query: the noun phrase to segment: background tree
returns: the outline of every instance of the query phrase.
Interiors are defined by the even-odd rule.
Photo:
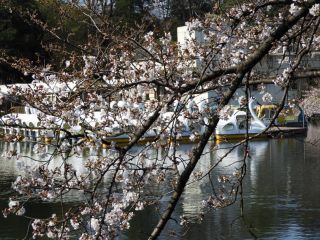
[[[1,19],[0,22],[0,37],[1,55],[8,55],[12,57],[23,58],[27,58],[34,61],[42,62],[45,56],[45,52],[41,44],[43,33],[42,29],[34,24],[27,22],[25,18],[20,13],[21,9],[33,11],[37,9],[36,3],[33,1],[11,1],[10,4],[5,5],[1,3],[0,10]],[[9,63],[1,62],[0,70],[1,74],[0,78],[3,83],[8,82],[16,82],[19,78],[21,82],[24,78],[22,73],[12,68]]]

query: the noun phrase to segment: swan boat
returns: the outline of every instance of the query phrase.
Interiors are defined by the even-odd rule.
[[[0,134],[1,138],[7,141],[37,140],[41,139],[49,144],[53,140],[64,136],[64,131],[55,131],[49,128],[39,127],[41,126],[39,118],[39,111],[30,107],[25,106],[19,108],[17,112],[6,114],[0,118]],[[188,119],[182,116],[178,116],[176,121],[174,112],[167,112],[162,115],[161,120],[165,125],[168,125],[166,129],[161,129],[152,128],[145,133],[138,143],[144,143],[151,142],[157,139],[163,144],[165,144],[171,139],[174,132],[177,132],[177,141],[182,142],[188,142],[198,140],[199,136],[198,135],[194,136],[195,140],[191,140],[193,137],[188,125]],[[119,124],[115,123],[114,124],[106,127],[101,131],[96,132],[101,135],[105,134],[106,136],[102,138],[111,144],[113,142],[123,144],[129,143],[132,134],[121,133]],[[105,120],[105,114],[101,111],[96,111],[92,116],[83,118],[81,122],[94,128],[96,124]],[[66,129],[70,132],[76,134],[81,133],[82,129],[79,124],[72,126],[65,125],[63,119],[51,116],[45,116],[54,122],[55,126],[67,127]],[[126,119],[133,126],[138,124],[138,120],[130,118],[129,116],[121,116],[121,119]],[[180,126],[178,131],[176,128],[176,124]],[[89,131],[87,136],[90,136]]]
[[[54,131],[50,128],[44,129],[40,127],[40,121],[38,117],[38,112],[34,109],[25,107],[24,113],[12,113],[5,115],[0,118],[0,139],[7,141],[33,141],[37,139],[50,143],[53,139],[61,139],[64,135],[64,131]],[[161,144],[167,144],[173,140],[182,143],[188,143],[198,141],[205,129],[204,125],[199,124],[195,133],[190,128],[190,120],[182,115],[174,119],[175,112],[166,112],[161,117],[161,121],[168,127],[164,128],[150,128],[138,142],[142,144],[157,140]],[[230,116],[226,119],[220,119],[217,125],[215,133],[211,140],[221,141],[244,138],[247,133],[251,136],[263,132],[266,128],[267,123],[262,122],[266,119],[260,119],[253,110],[254,98],[249,100],[248,108],[251,115],[248,121],[248,130],[247,127],[247,115],[246,111],[240,110],[234,110]],[[106,134],[103,139],[110,144],[114,143],[121,144],[127,144],[130,140],[131,134],[121,133],[120,126],[115,124],[105,128],[103,132],[99,132],[100,135]],[[81,125],[66,126],[61,119],[49,116],[54,123],[63,127],[67,127],[67,131],[77,134],[82,132]],[[94,112],[93,118],[88,118],[83,120],[92,127],[102,120],[101,112]],[[305,129],[296,129],[285,129],[289,132],[301,134]],[[129,119],[133,126],[136,124],[135,119]],[[271,133],[261,134],[261,137],[265,137]]]
[[[226,119],[220,119],[217,125],[215,135],[216,140],[221,141],[230,139],[243,138],[245,137],[247,133],[252,136],[258,134],[262,132],[267,128],[263,121],[259,119],[253,109],[253,105],[255,101],[255,98],[250,98],[248,106],[251,117],[248,121],[248,127],[247,124],[247,112],[240,110],[236,110]]]
[[[24,106],[26,107],[19,107],[19,111],[11,113],[5,115],[0,118],[0,134],[2,138],[9,141],[16,140],[20,141],[24,139],[34,140],[37,139],[42,139],[50,142],[53,138],[57,137],[58,132],[55,132],[53,129],[40,127],[40,123],[39,116],[40,111],[30,107]],[[48,116],[53,123],[57,124],[62,125],[62,120],[58,118],[52,116]]]

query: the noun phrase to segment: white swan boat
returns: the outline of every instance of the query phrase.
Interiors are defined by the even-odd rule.
[[[248,130],[246,125],[247,112],[240,110],[233,111],[232,115],[226,119],[220,119],[217,125],[215,134],[216,140],[222,140],[238,138],[244,138],[247,132],[250,135],[255,135],[260,133],[266,129],[266,125],[259,119],[253,109],[253,105],[256,100],[250,97],[248,106],[251,117],[248,121]]]
[[[0,118],[0,134],[3,139],[10,141],[16,141],[42,139],[46,142],[51,142],[51,140],[56,138],[58,133],[60,138],[64,136],[64,132],[60,131],[56,132],[49,127],[47,128],[39,127],[42,125],[39,118],[39,111],[30,107],[24,106],[16,109],[14,113],[10,113],[5,115]],[[66,130],[75,134],[78,134],[82,132],[82,127],[79,125],[87,125],[93,128],[99,123],[105,121],[106,119],[110,120],[114,123],[98,131],[101,135],[106,134],[103,138],[106,142],[128,143],[131,135],[126,133],[121,133],[121,128],[118,122],[126,120],[129,124],[128,129],[138,124],[139,120],[131,118],[127,113],[119,117],[118,121],[110,116],[108,117],[104,111],[96,111],[90,117],[88,116],[81,115],[77,124],[72,126],[66,125],[64,123],[60,118],[44,115],[54,122],[55,126],[67,127]],[[175,120],[175,116],[174,112],[167,112],[162,115],[161,120],[164,125],[168,125],[163,129],[153,128],[147,131],[139,141],[141,143],[150,142],[158,138],[162,143],[167,143],[167,141],[175,131],[176,125],[180,125],[178,141],[190,141],[191,132],[189,131],[188,119],[182,116],[178,116]],[[90,136],[90,131],[88,131],[88,136]]]
[[[39,126],[38,112],[34,109],[26,107],[24,113],[13,113],[5,115],[1,118],[0,127],[3,135],[18,135],[24,138],[55,138],[56,133],[51,130],[37,130],[31,128]],[[188,142],[197,140],[205,130],[205,126],[198,126],[197,131],[200,135],[193,135],[189,127],[190,125],[190,120],[182,115],[176,116],[174,112],[167,112],[161,115],[161,121],[167,125],[164,129],[151,129],[147,131],[139,142],[142,143],[152,141],[158,138],[160,141],[163,137],[164,143],[173,136],[169,135],[177,132],[178,136],[177,141]],[[241,110],[235,110],[227,120],[221,119],[218,123],[216,128],[215,137],[218,140],[223,140],[233,138],[243,138],[247,132],[246,127],[246,112]],[[105,127],[103,131],[107,136],[103,139],[108,142],[125,143],[129,141],[130,137],[128,134],[122,134],[119,130],[120,125],[115,124]],[[253,109],[253,106],[255,99],[251,98],[249,101],[249,110],[252,117],[249,121],[248,131],[249,135],[260,133],[266,129],[266,125],[258,118]],[[105,113],[101,112],[94,112],[94,114],[91,118],[87,117],[81,120],[92,127],[93,127],[105,118]],[[75,133],[79,132],[82,128],[78,125],[70,126],[68,130]],[[136,125],[138,120],[130,118],[130,116],[122,116],[121,119],[127,119],[133,126]],[[62,126],[64,125],[61,119],[56,118],[55,122]],[[8,127],[7,125],[18,125],[15,127]],[[180,126],[177,131],[176,127]],[[116,135],[118,131],[120,135]]]
[[[15,109],[17,112],[10,113],[5,115],[0,118],[0,134],[4,138],[8,140],[15,139],[12,137],[16,136],[16,140],[20,141],[25,138],[30,139],[37,139],[42,138],[46,141],[55,137],[57,133],[53,129],[48,127],[49,128],[40,127],[40,123],[39,116],[40,111],[37,110],[31,107],[23,106],[25,107],[19,107]],[[48,116],[53,123],[57,124],[62,125],[62,120],[58,118],[52,116]]]

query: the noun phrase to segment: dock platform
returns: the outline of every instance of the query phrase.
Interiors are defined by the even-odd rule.
[[[297,136],[302,136],[307,134],[307,128],[303,127],[294,127],[274,126],[269,129],[263,134],[260,135],[256,138],[279,138]],[[171,137],[168,137],[164,139],[159,138],[159,136],[152,136],[142,137],[138,142],[138,144],[144,144],[152,142],[157,141],[164,145],[168,144],[168,142],[176,141],[180,143],[185,144],[196,143],[201,139],[201,135],[195,135],[195,137],[192,141],[189,134],[183,134],[183,136],[175,139]],[[3,132],[0,135],[0,141],[5,141],[9,142],[14,141],[23,141],[27,142],[29,141],[34,142],[39,141],[47,143],[50,143],[56,139],[52,138],[49,138],[42,136],[35,137],[25,136],[17,134],[10,134]],[[227,134],[223,135],[213,135],[209,141],[216,141],[221,142],[232,141],[240,140],[245,138],[245,134]],[[108,137],[104,139],[108,144],[114,143],[123,145],[127,144],[130,140],[128,136],[119,136],[117,137]],[[249,134],[250,137],[257,135],[255,134]]]

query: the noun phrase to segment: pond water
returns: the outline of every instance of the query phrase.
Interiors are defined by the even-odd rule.
[[[268,139],[251,142],[249,151],[251,156],[247,163],[247,172],[244,182],[245,191],[244,196],[245,203],[244,212],[244,219],[239,217],[240,211],[238,202],[228,208],[216,210],[209,210],[203,207],[202,200],[207,199],[212,190],[211,186],[206,178],[199,182],[188,185],[173,216],[177,221],[171,220],[159,239],[251,239],[255,236],[262,239],[320,239],[320,190],[319,186],[320,180],[320,148],[317,144],[317,139],[320,135],[320,127],[310,126],[307,138]],[[161,198],[159,209],[149,207],[142,211],[137,213],[131,222],[130,230],[121,235],[119,239],[147,239],[148,235],[159,219],[159,214],[165,207],[170,195]],[[11,184],[19,173],[20,163],[0,157],[0,206],[1,210],[7,206],[9,197],[12,193]],[[10,216],[6,219],[0,216],[0,239],[23,239],[28,229],[28,220],[21,217]],[[57,203],[30,201],[26,207],[28,215],[39,217],[46,217],[61,209],[61,205]],[[243,158],[243,147],[238,147],[227,157],[215,171],[212,177],[216,178],[220,173],[232,173],[238,166],[237,161]],[[221,144],[218,151],[209,151],[200,161],[197,170],[206,170],[234,144]],[[11,143],[0,143],[0,155],[9,149],[17,149],[25,155],[32,155],[32,147],[24,143],[15,144]],[[195,223],[183,227],[179,225],[179,218],[182,214]],[[74,205],[80,200],[77,195],[68,197],[66,205]],[[182,153],[191,147],[191,145],[185,145],[180,149]],[[201,223],[198,219],[205,210]]]

